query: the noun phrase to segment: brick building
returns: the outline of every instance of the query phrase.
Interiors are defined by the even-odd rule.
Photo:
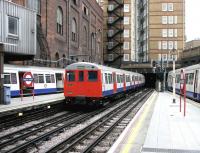
[[[99,5],[96,0],[13,0],[13,2],[26,6],[37,11],[38,15],[37,32],[37,39],[38,41],[37,54],[32,62],[37,63],[42,63],[60,66],[64,66],[68,63],[75,61],[87,61],[99,63],[102,63],[103,59],[103,11]],[[28,63],[33,63],[29,61]]]

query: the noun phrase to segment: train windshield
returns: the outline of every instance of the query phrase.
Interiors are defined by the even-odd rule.
[[[68,71],[66,75],[68,75],[66,77],[68,82],[69,81],[70,82],[75,81],[75,72],[71,71],[69,71],[69,73]]]
[[[88,81],[97,81],[98,75],[97,76],[97,71],[88,71]]]

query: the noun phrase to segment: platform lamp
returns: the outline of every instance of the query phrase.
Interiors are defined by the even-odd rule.
[[[176,78],[175,71],[175,61],[176,57],[175,59],[176,52],[176,49],[174,48],[168,52],[170,53],[168,54],[173,55],[173,103],[176,103],[175,94],[175,76]]]

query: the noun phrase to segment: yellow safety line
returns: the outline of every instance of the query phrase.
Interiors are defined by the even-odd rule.
[[[122,153],[129,153],[134,141],[135,141],[135,139],[139,131],[140,130],[143,123],[149,111],[150,106],[154,103],[152,102],[150,103],[148,103],[146,107],[145,108],[145,109],[142,114],[142,116],[138,119],[137,119],[138,121],[135,126],[135,128],[133,128],[128,138],[128,140],[126,146],[123,148]],[[149,100],[154,100],[156,96],[155,97],[155,93]]]

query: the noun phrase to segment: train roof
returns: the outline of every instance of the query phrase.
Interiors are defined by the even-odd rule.
[[[32,66],[19,65],[5,64],[4,63],[4,68],[8,70],[8,69],[22,71],[39,70],[37,71],[59,71],[60,72],[65,70],[61,68],[56,68],[46,67]]]
[[[187,71],[189,70],[193,70],[200,69],[200,64],[197,64],[190,66],[177,69],[176,68],[176,72],[182,71],[180,70],[183,69]],[[172,71],[170,71],[169,74],[174,72]]]
[[[76,62],[78,63],[74,63],[67,66],[66,69],[70,70],[83,69],[85,68],[93,70],[98,70],[98,69],[106,71],[114,71],[115,69],[116,73],[118,71],[123,71],[124,73],[128,73],[139,74],[139,73],[128,71],[120,69],[118,69],[102,65],[96,64],[97,63],[82,62]]]

